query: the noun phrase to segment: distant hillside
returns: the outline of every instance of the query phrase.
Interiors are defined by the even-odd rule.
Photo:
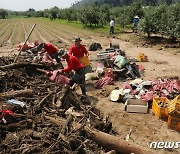
[[[125,6],[130,5],[134,2],[138,0],[79,0],[81,1],[77,1],[74,5],[73,3],[73,7],[80,7],[86,4],[93,4],[93,3],[102,5],[103,4],[107,4],[111,6]],[[160,3],[165,2],[169,5],[176,2],[180,2],[180,0],[143,0],[143,4],[146,5],[156,5]]]

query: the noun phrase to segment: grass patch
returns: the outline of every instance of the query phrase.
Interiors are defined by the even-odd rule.
[[[40,18],[43,20],[57,23],[63,25],[68,26],[66,27],[71,27],[75,28],[89,31],[97,33],[109,34],[110,28],[109,29],[109,24],[106,24],[104,27],[100,26],[94,26],[86,25],[86,26],[81,23],[79,22],[81,21],[71,21],[71,22],[69,21],[60,19],[52,20],[48,18]],[[121,33],[125,31],[125,29],[126,29],[128,28],[123,28],[118,25],[115,25],[115,33]]]
[[[21,18],[27,18],[27,16],[14,15],[8,15],[8,19],[12,19]]]

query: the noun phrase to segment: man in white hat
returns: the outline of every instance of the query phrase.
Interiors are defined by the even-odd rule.
[[[134,17],[133,24],[133,32],[137,32],[137,28],[139,20],[139,17],[137,15]]]

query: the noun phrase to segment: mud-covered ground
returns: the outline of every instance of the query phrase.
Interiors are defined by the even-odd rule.
[[[93,84],[96,81],[88,81],[87,84],[88,93],[88,98],[95,103],[97,108],[101,110],[105,115],[109,116],[113,126],[117,132],[117,135],[123,139],[125,139],[131,128],[132,132],[129,140],[133,142],[143,146],[149,148],[149,143],[153,141],[179,141],[180,137],[179,133],[173,130],[167,128],[167,122],[157,119],[152,113],[151,108],[148,114],[144,114],[126,113],[124,110],[124,103],[118,103],[108,101],[108,96],[113,89],[121,86],[121,82],[117,81],[114,85],[104,87],[100,90],[94,89]],[[125,34],[115,34],[115,39],[114,36],[109,36],[91,32],[76,30],[74,31],[76,35],[81,36],[83,40],[82,43],[88,48],[92,42],[100,42],[103,48],[101,51],[90,51],[90,59],[92,59],[92,65],[95,66],[95,59],[98,52],[104,51],[105,47],[109,47],[109,43],[113,40],[119,43],[121,49],[126,51],[126,55],[130,58],[136,58],[138,53],[141,52],[148,56],[148,62],[141,63],[145,68],[145,76],[142,78],[145,80],[150,80],[165,76],[168,77],[180,76],[180,47],[176,44],[174,48],[171,44],[167,45],[161,42],[156,43],[152,42],[148,42],[140,40],[136,34],[129,33]],[[72,44],[72,40],[74,36],[73,32],[74,28],[68,30],[69,33],[67,35],[67,31],[63,31],[57,35],[61,36],[66,35],[64,39],[68,40],[58,44],[58,38],[54,38],[52,42],[56,45],[60,47],[64,47],[68,50]],[[7,47],[0,48],[1,55],[8,55],[12,48]],[[180,153],[180,149],[179,149],[169,151],[167,150],[157,150],[157,153]],[[49,38],[43,38],[50,42]],[[12,51],[13,54],[18,51]],[[63,29],[66,29],[65,25]]]

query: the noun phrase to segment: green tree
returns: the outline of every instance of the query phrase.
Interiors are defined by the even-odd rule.
[[[55,6],[49,10],[50,18],[52,19],[56,19],[58,16],[59,8],[56,6]]]
[[[145,33],[147,33],[148,37],[150,37],[152,33],[157,33],[157,29],[156,28],[157,26],[154,21],[153,15],[154,9],[153,7],[148,7],[150,8],[146,9],[144,18],[140,20],[139,25],[139,30]]]
[[[2,9],[0,9],[0,18],[4,19],[8,16],[8,12],[6,10]]]

